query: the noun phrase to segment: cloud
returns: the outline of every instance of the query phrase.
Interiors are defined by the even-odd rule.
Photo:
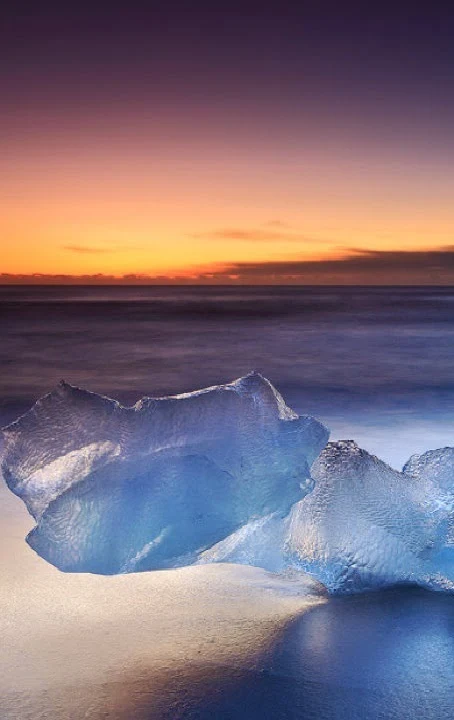
[[[78,245],[65,245],[61,248],[67,251],[79,254],[104,254],[112,251],[108,248],[102,248],[86,246]]]
[[[454,285],[454,245],[428,250],[402,251],[385,251],[356,248],[345,248],[341,257],[316,260],[296,259],[262,262],[232,262],[221,265],[194,268],[166,275],[131,274],[118,277],[101,273],[96,275],[0,274],[0,284],[86,284],[101,285],[226,284],[244,284],[359,285]]]
[[[117,245],[106,247],[97,247],[74,244],[70,244],[61,246],[63,250],[79,254],[105,254],[117,252],[137,251],[142,249],[141,247],[128,245]]]
[[[190,237],[197,239],[214,240],[227,240],[247,242],[295,242],[302,243],[304,242],[315,243],[325,242],[317,238],[313,238],[302,234],[285,231],[285,225],[279,221],[272,221],[266,226],[281,229],[267,230],[261,229],[223,228],[201,233],[191,233]]]
[[[432,250],[410,251],[387,251],[346,248],[342,256],[337,258],[314,260],[298,259],[258,262],[238,262],[225,265],[216,277],[237,274],[242,282],[256,282],[259,277],[261,282],[286,283],[294,282],[304,284],[448,284],[454,283],[454,246],[446,246]]]
[[[292,227],[288,224],[278,219],[277,219],[266,222],[268,223],[265,224],[269,227],[287,228],[287,229]]]

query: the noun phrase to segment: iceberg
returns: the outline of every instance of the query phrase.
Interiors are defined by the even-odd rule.
[[[41,556],[63,571],[114,574],[223,562],[253,565],[292,579],[308,572],[332,593],[354,593],[407,582],[436,590],[454,590],[454,448],[442,448],[411,457],[400,473],[350,440],[328,442],[328,430],[316,419],[294,413],[269,381],[256,372],[229,383],[175,396],[141,399],[133,408],[62,382],[54,391],[37,402],[30,411],[3,430],[3,473],[10,489],[23,500],[37,523],[27,537],[28,544]]]
[[[431,501],[435,506],[434,510],[443,520],[439,528],[439,535],[438,552],[435,559],[438,570],[444,575],[451,578],[454,574],[454,448],[450,447],[429,451],[421,455],[413,455],[405,465],[402,471],[407,475],[414,477],[423,483],[430,479],[435,485],[435,494]]]
[[[314,492],[292,509],[289,520],[289,531],[284,543],[287,562],[312,573],[332,591],[353,592],[379,588],[400,583],[409,583],[436,589],[454,586],[454,565],[451,571],[451,580],[443,576],[437,560],[447,541],[447,521],[453,506],[439,493],[439,487],[432,474],[416,476],[412,474],[395,471],[382,461],[358,447],[354,441],[339,441],[328,445],[313,465],[312,474],[316,484]]]
[[[268,380],[254,372],[233,382],[175,396],[143,399],[130,408],[110,399],[63,383],[35,404],[30,411],[2,431],[5,449],[1,468],[9,488],[24,501],[37,523],[26,539],[31,547],[46,560],[65,571],[110,574],[175,567],[195,563],[204,551],[258,518],[274,515],[279,518],[287,516],[292,506],[313,488],[309,468],[328,440],[328,430],[314,418],[294,414]]]

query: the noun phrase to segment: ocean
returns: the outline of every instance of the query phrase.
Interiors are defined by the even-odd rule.
[[[454,289],[435,287],[37,287],[4,286],[0,288],[0,424],[9,423],[63,379],[72,384],[107,395],[129,406],[143,396],[169,395],[229,381],[257,369],[274,384],[294,411],[319,417],[330,429],[332,439],[352,439],[399,469],[412,453],[452,444],[454,436],[453,402],[454,398]]]

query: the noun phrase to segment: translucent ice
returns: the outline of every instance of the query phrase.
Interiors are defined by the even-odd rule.
[[[429,451],[421,455],[413,455],[404,467],[404,473],[418,479],[422,482],[429,480],[435,484],[436,495],[433,499],[438,515],[445,519],[439,528],[439,540],[438,544],[439,550],[434,562],[441,573],[452,578],[454,574],[454,448],[447,447],[442,449]]]
[[[316,485],[314,492],[304,500],[296,504],[290,515],[288,534],[284,543],[286,560],[290,564],[312,572],[332,590],[354,591],[407,582],[432,587],[445,587],[450,585],[449,580],[442,576],[437,561],[437,556],[446,543],[446,529],[450,508],[440,496],[439,487],[430,473],[416,477],[411,474],[397,472],[375,457],[362,450],[353,441],[342,441],[328,445],[311,468]]]
[[[327,443],[328,431],[314,418],[296,416],[266,379],[255,372],[232,383],[174,397],[142,400],[129,409],[110,399],[63,384],[36,404],[31,411],[4,430],[3,472],[10,488],[23,499],[37,523],[26,540],[43,557],[63,570],[108,574],[173,567],[195,563],[231,562],[252,565],[287,575],[309,572],[333,592],[355,592],[400,583],[415,583],[429,588],[454,590],[454,448],[446,448],[411,457],[400,473],[349,441]]]
[[[35,404],[31,411],[4,430],[5,446],[3,473],[11,490],[22,498],[38,523],[26,540],[41,556],[65,571],[87,571],[106,574],[178,566],[196,561],[199,554],[256,518],[274,514],[281,519],[311,487],[309,467],[327,441],[328,433],[322,424],[310,417],[297,417],[267,380],[255,372],[232,383],[182,395],[156,399],[146,398],[129,409],[107,398],[64,384]]]
[[[403,473],[397,472],[350,441],[329,443],[311,468],[316,488],[302,500],[296,503],[285,519],[275,514],[253,521],[202,554],[199,563],[224,561],[255,564],[276,572],[302,570],[311,573],[332,592],[355,592],[400,583],[413,583],[436,589],[454,589],[454,572],[453,541],[454,449],[435,451],[409,460]]]

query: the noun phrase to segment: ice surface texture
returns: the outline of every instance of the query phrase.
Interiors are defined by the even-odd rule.
[[[10,489],[22,498],[38,523],[26,540],[42,557],[63,570],[108,574],[173,567],[195,562],[202,552],[254,519],[272,513],[284,518],[293,504],[312,488],[309,467],[327,441],[328,430],[314,418],[297,416],[267,380],[255,372],[228,384],[178,396],[155,399],[145,398],[129,409],[107,398],[63,384],[35,404],[31,411],[4,430],[5,444],[3,472]]]
[[[226,561],[255,564],[277,572],[299,569],[311,573],[332,592],[356,592],[401,583],[413,583],[433,589],[454,590],[454,529],[453,512],[454,488],[454,449],[447,448],[411,458],[401,474],[350,441],[340,441],[328,444],[311,468],[316,488],[302,500],[295,504],[286,518],[282,519],[275,514],[251,522],[203,554],[200,562]]]
[[[292,576],[302,571],[311,573],[332,592],[356,592],[399,583],[414,583],[434,589],[454,590],[454,449],[447,448],[412,457],[400,473],[358,447],[352,440],[326,444],[329,432],[316,419],[295,415],[268,381],[255,372],[232,383],[174,397],[144,399],[131,408],[64,383],[34,406],[31,411],[4,430],[5,451],[2,470],[10,488],[22,498],[38,523],[26,540],[41,556],[63,570],[109,574],[174,567],[194,563],[231,562],[253,565]]]

